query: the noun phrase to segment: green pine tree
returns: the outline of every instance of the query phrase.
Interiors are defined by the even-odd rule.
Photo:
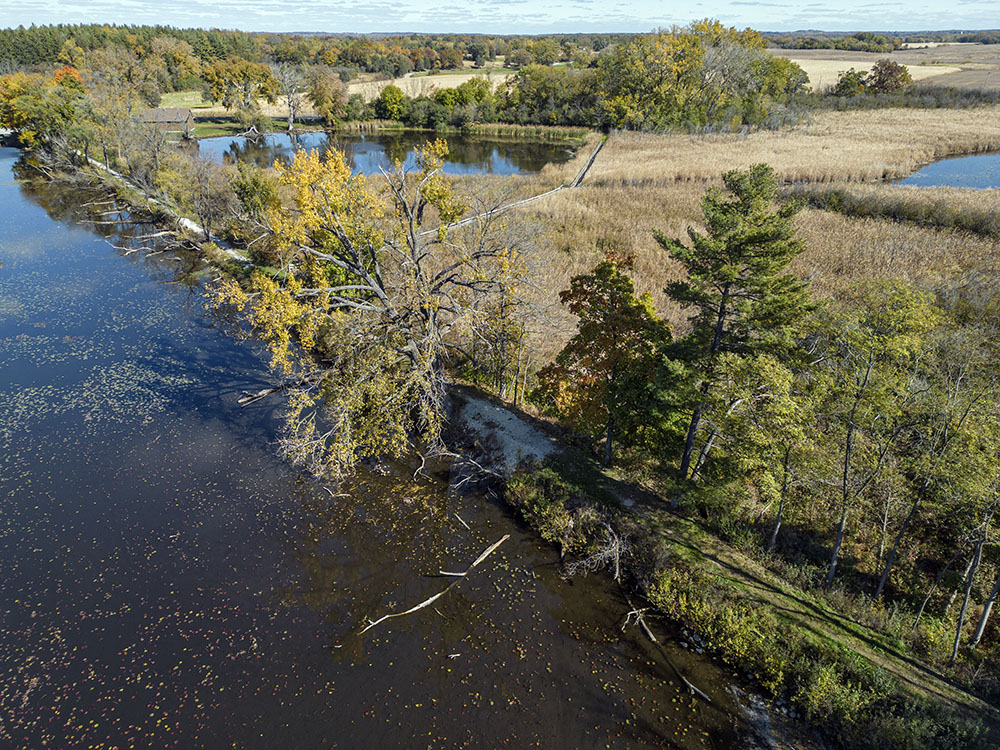
[[[806,248],[795,235],[793,219],[801,206],[790,202],[773,209],[778,188],[772,168],[760,163],[744,171],[734,170],[722,175],[727,192],[711,187],[701,202],[707,233],[689,230],[690,245],[654,231],[658,243],[687,269],[688,279],[670,284],[664,292],[684,307],[693,308],[692,329],[671,351],[671,358],[683,364],[690,389],[686,397],[691,413],[679,469],[682,480],[692,476],[692,458],[710,399],[718,357],[725,352],[742,357],[769,354],[788,364],[795,358],[801,321],[815,307],[810,301],[808,284],[785,272],[789,263]],[[702,453],[704,457],[714,440],[711,434],[705,441]]]

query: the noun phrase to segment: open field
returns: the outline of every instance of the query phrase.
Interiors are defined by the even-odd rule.
[[[764,161],[774,167],[781,180],[817,182],[840,180],[869,181],[900,178],[912,172],[917,166],[945,156],[1000,149],[1000,106],[977,109],[945,110],[888,109],[856,112],[823,112],[803,124],[778,131],[762,131],[744,135],[689,136],[628,133],[613,134],[591,171],[587,182],[618,182],[641,185],[717,178],[724,171]]]
[[[381,81],[355,82],[348,85],[349,94],[361,93],[368,102],[377,97],[383,88],[391,84],[400,88],[407,96],[414,97],[430,94],[437,90],[456,87],[469,80],[485,77],[495,85],[505,81],[510,72],[502,69],[496,72],[488,71],[456,71],[444,74],[411,76]]]
[[[810,84],[813,89],[821,89],[836,83],[839,73],[850,68],[869,70],[876,61],[886,58],[907,66],[914,80],[919,83],[967,88],[1000,88],[1000,49],[995,45],[971,44],[940,44],[897,50],[891,53],[872,53],[822,49],[811,50],[771,49],[772,54],[790,59],[800,65],[810,77]]]
[[[800,55],[801,52],[819,52],[820,50],[771,50],[775,55],[789,59],[798,64],[809,77],[809,87],[813,90],[823,90],[835,84],[841,74],[851,68],[867,70],[879,59],[892,56],[886,55],[870,55],[861,60],[838,56],[842,54],[867,54],[865,53],[843,53],[838,50],[822,50],[829,55],[821,57]],[[954,74],[963,71],[959,66],[936,65],[907,66],[911,76],[915,82],[924,81],[948,74]],[[930,83],[938,83],[935,79]]]
[[[506,69],[468,71],[467,70],[431,75],[413,75],[401,78],[376,81],[358,81],[348,84],[348,95],[360,94],[368,101],[374,100],[387,85],[394,85],[398,87],[409,97],[431,95],[437,90],[457,87],[465,82],[476,78],[485,77],[495,85],[504,82],[512,71]],[[222,106],[204,102],[200,91],[190,90],[162,94],[160,107],[179,107],[192,109],[196,117],[216,117],[228,114]],[[283,117],[288,110],[280,103],[272,104],[262,101],[258,103],[263,114],[272,117]],[[310,116],[316,114],[311,105],[303,96],[299,112],[300,116]]]

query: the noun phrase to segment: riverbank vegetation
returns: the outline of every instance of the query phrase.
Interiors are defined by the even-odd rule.
[[[697,631],[719,657],[795,707],[841,746],[957,747],[996,744],[1000,633],[991,614],[1000,576],[996,539],[1000,458],[997,452],[997,244],[992,203],[857,184],[906,174],[924,160],[1000,147],[997,108],[821,112],[796,128],[739,135],[612,133],[602,149],[525,179],[443,178],[444,143],[424,146],[415,175],[397,169],[378,179],[352,175],[340,155],[301,154],[275,170],[210,165],[142,115],[162,87],[153,71],[175,53],[158,43],[160,63],[118,47],[53,72],[15,72],[0,78],[0,118],[32,152],[33,164],[52,176],[118,173],[140,192],[197,221],[197,241],[227,274],[214,291],[216,304],[239,308],[272,355],[276,386],[258,395],[285,399],[284,455],[318,475],[340,479],[357,463],[410,452],[443,455],[449,383],[463,378],[543,416],[574,449],[544,466],[524,466],[507,484],[507,498],[544,536],[591,569],[607,563],[659,613]],[[446,111],[445,126],[506,129],[603,113],[629,129],[682,129],[760,123],[782,108],[795,68],[767,63],[746,73],[775,84],[749,100],[727,90],[730,73],[706,80],[706,68],[687,64],[711,50],[718,65],[764,61],[756,35],[697,23],[682,31],[618,40],[594,66],[524,67],[501,93],[474,81],[422,102],[390,90],[354,107],[397,123]],[[211,67],[216,97],[254,119],[258,100],[308,85],[313,102],[348,107],[338,73],[284,81],[257,60],[210,62],[184,43],[173,76]],[[658,59],[684,84],[639,97]],[[593,158],[584,183],[516,208],[513,200],[566,185]],[[517,126],[487,122],[490,109],[526,113]],[[569,80],[605,85],[599,100]],[[616,501],[639,496],[638,509],[626,512]],[[780,182],[810,183],[782,192]]]

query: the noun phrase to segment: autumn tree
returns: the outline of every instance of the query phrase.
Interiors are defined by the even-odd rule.
[[[321,116],[326,124],[330,125],[345,114],[347,89],[337,73],[330,67],[323,65],[311,67],[306,77],[307,88],[306,95],[317,114]]]
[[[801,323],[813,306],[809,299],[808,285],[785,272],[787,265],[805,248],[795,235],[793,219],[800,206],[790,202],[775,208],[777,185],[772,168],[757,164],[746,171],[731,170],[722,177],[727,192],[711,187],[701,202],[707,233],[689,230],[690,245],[656,231],[657,242],[687,270],[687,279],[669,284],[665,293],[684,308],[693,309],[690,333],[671,347],[671,357],[685,369],[687,383],[686,396],[690,416],[679,466],[680,479],[692,479],[692,463],[716,379],[717,358],[726,353],[744,358],[768,353],[787,363],[794,355]],[[713,428],[703,444],[711,445]]]
[[[189,43],[183,40],[170,37],[162,36],[153,39],[150,46],[150,55],[159,61],[158,75],[160,82],[160,87],[164,90],[177,90],[187,85],[198,85],[198,77],[201,71],[201,62],[194,54],[193,49]]]
[[[419,172],[408,177],[400,164],[380,181],[351,173],[342,153],[332,149],[322,160],[317,152],[298,152],[288,166],[278,166],[278,179],[294,203],[294,210],[269,210],[270,228],[282,254],[291,259],[284,282],[256,272],[245,289],[230,279],[219,288],[216,301],[241,306],[269,350],[275,371],[286,381],[279,388],[288,398],[281,446],[285,455],[319,475],[341,478],[362,458],[400,455],[409,450],[439,451],[445,416],[445,362],[474,332],[479,321],[469,302],[471,292],[504,294],[506,276],[518,266],[526,241],[510,228],[495,230],[502,216],[494,211],[463,227],[448,228],[465,210],[466,204],[440,172],[448,146],[439,140],[422,148],[417,157]]]
[[[391,84],[384,87],[375,101],[375,112],[377,117],[381,119],[392,120],[397,120],[401,119],[406,98],[404,94],[400,88]]]
[[[611,464],[613,443],[618,435],[634,436],[641,423],[649,398],[648,388],[658,352],[670,338],[669,329],[656,315],[650,295],[636,296],[631,276],[633,258],[610,250],[606,258],[589,273],[572,278],[570,288],[560,294],[561,300],[579,319],[577,332],[552,363],[538,373],[539,386],[531,397],[545,409],[558,415],[576,429],[590,435],[604,435],[604,465]]]
[[[988,351],[978,340],[978,331],[954,328],[946,324],[930,332],[915,375],[919,382],[908,410],[907,421],[896,451],[910,496],[910,507],[899,527],[883,567],[874,598],[880,597],[888,581],[904,538],[929,501],[936,501],[938,505],[947,504],[949,497],[981,494],[985,489],[977,484],[981,477],[996,474],[996,452],[987,448],[993,439],[993,405],[996,401],[996,369]]]
[[[937,323],[938,318],[929,296],[900,282],[870,282],[856,284],[847,296],[831,311],[819,357],[824,368],[817,375],[827,378],[826,404],[820,411],[836,441],[840,455],[836,485],[838,494],[835,538],[825,578],[828,584],[833,581],[849,521],[864,493],[881,475],[893,450],[898,446],[909,425],[909,409],[916,394],[912,378],[914,360],[923,347],[923,335]]]
[[[74,150],[78,148],[85,151],[91,134],[83,129],[82,115],[88,103],[79,75],[73,68],[64,68],[51,77],[40,74],[15,73],[0,77],[0,127],[13,130],[22,145],[29,148],[51,144],[56,136],[72,136],[69,147]]]
[[[267,65],[236,57],[224,60],[219,60],[206,67],[203,74],[207,85],[207,92],[211,101],[221,103],[227,109],[235,112],[248,123],[259,111],[259,101],[263,100],[272,104],[276,101],[279,91],[278,84]]]
[[[130,117],[149,107],[159,106],[161,94],[156,60],[150,56],[142,57],[135,51],[124,47],[110,47],[91,51],[86,58],[87,73],[85,77],[88,88],[106,100],[115,100],[119,111]]]
[[[272,66],[271,73],[276,85],[277,93],[285,104],[287,111],[287,131],[292,132],[294,125],[294,121],[306,92],[307,82],[306,76],[302,67],[289,62],[283,62]]]
[[[906,66],[886,58],[876,62],[864,81],[865,89],[873,93],[889,93],[903,88],[912,82],[912,78]]]
[[[223,167],[209,160],[175,153],[167,166],[156,174],[157,183],[174,201],[184,214],[196,217],[206,242],[211,240],[213,231],[218,231],[231,214],[236,202],[229,177]]]
[[[709,395],[710,403],[707,411],[714,415],[712,432],[693,464],[691,477],[698,478],[703,470],[708,452],[714,441],[720,444],[717,450],[723,453],[722,470],[717,469],[711,476],[713,482],[725,488],[726,498],[738,500],[752,497],[760,508],[756,514],[761,519],[774,507],[773,521],[766,548],[769,553],[774,549],[792,497],[822,470],[825,446],[815,428],[815,409],[819,393],[804,368],[796,370],[772,355],[765,353],[747,357],[723,352],[716,362],[715,384]]]
[[[851,68],[846,71],[841,72],[836,83],[829,90],[829,94],[833,96],[849,97],[859,95],[865,91],[867,75],[866,71]]]

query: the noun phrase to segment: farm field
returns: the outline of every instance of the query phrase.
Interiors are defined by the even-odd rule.
[[[835,83],[839,74],[849,68],[868,69],[880,59],[887,58],[908,67],[914,82],[965,88],[1000,88],[1000,50],[996,49],[997,45],[969,44],[939,44],[934,46],[925,46],[900,49],[888,54],[822,49],[809,50],[771,49],[772,54],[792,60],[801,66],[810,77],[810,85],[813,90],[820,90]]]
[[[512,71],[508,69],[470,71],[466,69],[462,71],[452,71],[430,75],[412,75],[400,78],[378,81],[353,82],[348,85],[349,94],[361,93],[367,102],[376,98],[387,85],[394,85],[400,88],[409,98],[427,95],[437,90],[457,87],[463,83],[476,78],[485,77],[495,84],[503,82]]]

